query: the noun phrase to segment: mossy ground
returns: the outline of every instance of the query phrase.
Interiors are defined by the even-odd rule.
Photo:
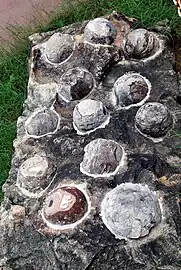
[[[21,27],[12,27],[7,29],[15,40],[15,44],[10,44],[11,52],[6,51],[3,45],[0,51],[0,186],[7,179],[10,167],[11,157],[13,148],[12,143],[16,135],[16,122],[19,115],[21,114],[23,102],[26,96],[26,91],[28,76],[27,68],[28,48],[28,41],[27,36],[36,31],[41,31],[41,32],[55,29],[74,22],[81,21],[110,13],[114,10],[123,12],[125,15],[137,18],[142,24],[148,27],[155,25],[157,22],[166,20],[174,33],[181,36],[181,20],[178,15],[176,8],[171,0],[114,0],[110,1],[104,0],[80,0],[74,1],[67,1],[56,10],[49,18],[48,22],[43,21],[41,24],[35,27],[28,27],[25,29]]]

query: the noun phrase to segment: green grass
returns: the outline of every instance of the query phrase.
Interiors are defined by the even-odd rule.
[[[179,27],[180,23],[176,8],[171,0],[114,0],[110,1],[104,0],[89,0],[83,2],[82,1],[70,1],[66,1],[66,3],[58,9],[50,16],[49,21],[45,23],[45,21],[35,28],[29,27],[25,29],[21,27],[11,27],[6,31],[10,31],[15,40],[15,45],[11,44],[11,53],[6,52],[3,48],[0,51],[0,183],[3,183],[8,176],[10,165],[12,150],[12,142],[16,134],[16,122],[18,117],[22,111],[22,106],[25,96],[28,77],[27,71],[28,43],[27,36],[36,31],[46,31],[55,29],[74,22],[81,21],[110,13],[114,10],[121,11],[128,16],[134,17],[140,20],[142,24],[149,27],[154,25],[159,21],[167,19],[170,27],[180,35],[181,31]]]

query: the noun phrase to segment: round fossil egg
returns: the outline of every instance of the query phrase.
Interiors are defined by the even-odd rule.
[[[85,99],[75,106],[73,113],[73,125],[75,129],[79,135],[83,135],[94,131],[99,128],[104,128],[109,122],[110,116],[103,104],[102,102],[90,99]]]
[[[74,186],[63,186],[56,189],[49,194],[45,200],[44,206],[42,212],[42,217],[47,226],[53,229],[66,229],[73,228],[74,226],[79,224],[83,219],[85,215],[88,210],[88,202],[86,196],[81,190]]]
[[[139,184],[125,183],[118,186],[107,193],[104,198],[101,204],[101,213],[102,219],[106,227],[114,234],[116,238],[121,239],[137,239],[145,236],[149,234],[151,229],[159,224],[161,221],[162,216],[159,201],[155,193],[146,186]]]
[[[112,99],[113,103],[117,108],[121,108],[128,109],[135,106],[140,106],[149,98],[151,89],[151,84],[146,78],[142,76],[138,73],[127,73],[117,79],[113,87]]]
[[[173,118],[171,113],[168,108],[164,105],[158,102],[149,102],[140,107],[136,114],[135,119],[135,124],[138,131],[143,135],[150,138],[160,138],[166,135],[168,131],[172,128],[173,124]]]
[[[84,69],[80,68],[74,68],[69,70],[64,74],[63,74],[60,80],[57,93],[58,95],[58,99],[62,100],[62,99],[67,102],[69,102],[73,100],[80,100],[86,97],[91,91],[94,87],[94,79],[92,74],[88,71]]]
[[[84,155],[82,163],[80,165],[80,170],[82,173],[95,178],[98,177],[108,177],[124,171],[127,167],[127,161],[126,154],[123,147],[117,143],[111,140],[101,139],[95,139],[87,145],[84,149],[85,152]]]
[[[60,119],[59,115],[54,111],[50,109],[45,109],[43,110],[38,110],[33,113],[27,120],[25,123],[25,127],[27,135],[31,137],[38,138],[55,133],[59,127]]]
[[[84,33],[84,39],[88,42],[96,44],[109,44],[113,43],[116,37],[116,29],[114,25],[109,21],[107,19],[101,18],[96,18],[88,23],[85,28]]]
[[[45,191],[46,190],[53,180],[54,167],[52,163],[45,157],[38,155],[36,155],[30,158],[29,158],[22,163],[18,171],[17,178],[17,182],[16,184],[23,194],[29,197],[40,197]]]
[[[54,34],[48,39],[47,43],[46,41],[45,53],[47,58],[50,62],[55,63],[61,63],[68,59],[71,55],[73,51],[74,47],[74,40],[72,36],[67,34],[63,34],[59,32]]]
[[[125,47],[125,53],[131,58],[139,59],[144,58],[150,56],[154,50],[156,46],[156,38],[154,34],[145,29],[135,29],[137,30],[133,30],[128,33],[125,40],[125,44],[124,49]]]

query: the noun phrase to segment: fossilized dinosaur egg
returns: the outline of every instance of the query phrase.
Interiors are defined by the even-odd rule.
[[[141,106],[149,97],[151,89],[151,85],[149,81],[144,77],[137,73],[127,73],[117,79],[113,87],[113,95],[112,93],[113,104],[118,108],[128,108],[136,106]]]
[[[125,42],[125,51],[127,55],[131,58],[139,59],[147,57],[152,53],[156,45],[156,38],[154,34],[145,29],[138,29],[130,31],[126,37]]]
[[[135,123],[136,127],[141,134],[149,137],[156,138],[160,138],[166,135],[168,131],[172,128],[173,124],[173,118],[171,113],[168,108],[164,105],[158,102],[149,102],[140,107],[135,117]]]
[[[101,18],[96,18],[88,23],[85,28],[84,33],[84,39],[88,42],[96,44],[112,44],[116,36],[116,29],[114,25],[109,21],[107,19]]]
[[[71,55],[73,51],[74,47],[74,41],[73,37],[67,34],[57,33],[55,33],[50,37],[46,43],[45,52],[47,58],[50,62],[55,63],[60,63],[68,59]]]
[[[86,197],[84,193],[76,187],[74,186],[63,186],[56,189],[50,193],[47,197],[42,211],[42,215],[43,219],[47,225],[51,228],[58,229],[66,229],[71,228],[71,225],[75,225],[81,223],[82,219],[88,210],[88,202]]]
[[[108,177],[112,175],[114,175],[121,172],[126,169],[127,162],[126,159],[126,155],[123,147],[117,143],[111,140],[101,139],[95,139],[87,145],[84,149],[85,152],[82,163],[80,165],[80,171],[85,174],[89,176],[96,177]]]
[[[25,123],[25,128],[28,136],[32,137],[37,138],[52,134],[56,132],[59,126],[60,119],[58,114],[54,111],[50,109],[46,109],[42,110],[38,110],[33,113],[27,120]]]
[[[109,122],[110,116],[103,104],[102,102],[90,99],[85,99],[75,106],[73,113],[73,125],[78,134],[83,135],[94,131],[98,128],[104,128]]]
[[[161,211],[159,202],[157,197],[154,192],[147,187],[140,184],[125,183],[118,186],[106,194],[101,204],[101,213],[102,219],[107,228],[114,234],[116,238],[121,239],[137,239],[145,236],[149,234],[150,230],[161,222]]]
[[[61,78],[58,89],[58,97],[61,101],[61,98],[67,102],[69,102],[73,100],[80,100],[87,96],[91,91],[94,87],[94,79],[91,73],[81,68],[75,68],[68,70]]]
[[[40,197],[51,183],[53,179],[54,167],[52,163],[45,157],[38,155],[36,155],[30,158],[29,158],[22,163],[18,171],[17,178],[17,183],[16,183],[18,187],[22,192],[25,195],[29,197]]]

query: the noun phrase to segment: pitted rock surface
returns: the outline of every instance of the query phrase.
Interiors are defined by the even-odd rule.
[[[58,98],[61,103],[61,99],[66,100],[64,101],[69,102],[73,100],[80,100],[86,97],[91,91],[94,87],[94,79],[92,75],[92,74],[85,70],[80,68],[76,68],[69,70],[62,76],[60,81],[58,85],[59,85],[58,90]]]
[[[29,80],[24,110],[17,123],[17,137],[14,141],[14,152],[9,176],[3,187],[4,199],[0,208],[0,269],[17,270],[152,270],[158,269],[180,270],[181,256],[180,252],[181,220],[180,214],[181,164],[180,139],[177,135],[181,127],[180,105],[177,101],[180,92],[177,75],[173,69],[174,56],[172,50],[166,42],[167,38],[161,34],[144,29],[135,28],[131,18],[115,13],[92,21],[73,24],[51,32],[35,34],[30,37],[31,45],[31,55],[29,61]],[[138,80],[134,89],[123,88],[117,97],[117,101],[122,102],[122,91],[127,102],[119,106],[112,101],[115,85],[119,78],[134,73],[144,78],[143,89]],[[101,124],[104,119],[103,114],[110,117],[108,122]],[[150,104],[156,104],[151,111],[147,109]],[[76,132],[82,128],[92,132]],[[82,112],[77,117],[77,108]],[[100,21],[107,23],[100,26]],[[91,105],[91,99],[96,103]]]

